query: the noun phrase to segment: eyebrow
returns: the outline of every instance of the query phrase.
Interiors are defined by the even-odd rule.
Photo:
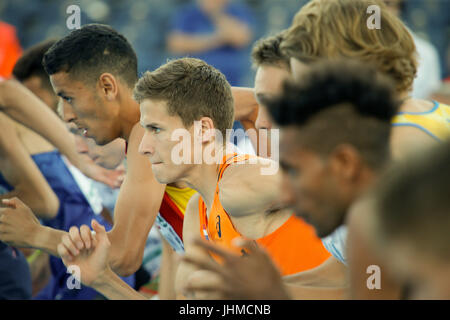
[[[146,124],[141,120],[140,123],[141,126],[145,128],[157,127],[161,127],[161,125],[157,123],[154,123],[154,122]]]
[[[57,95],[62,98],[69,96],[63,91],[59,91],[58,93],[57,91]]]

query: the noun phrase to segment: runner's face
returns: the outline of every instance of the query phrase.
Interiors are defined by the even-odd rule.
[[[336,228],[342,224],[345,214],[347,208],[338,191],[339,186],[329,165],[328,159],[324,159],[315,152],[305,148],[300,145],[301,133],[299,129],[292,127],[285,127],[281,130],[280,153],[280,164],[283,173],[282,194],[282,202],[287,205],[293,208],[296,215],[304,220],[315,228],[316,234],[320,237],[324,237],[332,233]]]
[[[256,99],[259,106],[259,110],[255,125],[257,129],[272,129],[272,122],[267,112],[265,101],[278,95],[281,93],[283,81],[291,77],[287,67],[263,65],[263,66],[258,67],[255,77],[255,82],[254,86]]]
[[[85,136],[93,138],[98,145],[104,145],[116,139],[120,134],[118,123],[118,108],[109,103],[102,97],[101,90],[97,84],[94,88],[89,87],[80,81],[71,79],[68,73],[64,72],[59,72],[50,76],[50,79],[55,93],[63,99],[62,106],[63,120],[67,122],[73,122],[83,131]]]
[[[193,151],[193,128],[186,129],[183,124],[179,116],[172,116],[167,113],[167,102],[159,100],[155,101],[146,99],[140,104],[141,116],[140,124],[145,128],[145,133],[141,141],[139,148],[139,152],[148,157],[152,165],[152,169],[156,179],[161,183],[173,183],[181,180],[192,165],[193,161],[191,157],[188,161],[190,164],[180,162],[180,147],[183,147],[181,153]],[[185,133],[180,140],[178,135],[173,140],[171,136],[181,131]]]
[[[256,129],[260,130],[259,134],[260,136],[260,155],[265,157],[263,143],[266,142],[267,146],[265,150],[267,150],[267,157],[272,156],[271,129],[275,129],[265,104],[266,100],[281,94],[283,81],[291,77],[287,67],[263,65],[263,66],[258,67],[255,77],[255,82],[254,86],[256,99],[259,105],[258,114],[255,124]],[[264,138],[267,132],[267,139]]]

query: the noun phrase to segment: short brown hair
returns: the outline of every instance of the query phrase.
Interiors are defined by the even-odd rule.
[[[297,13],[291,26],[286,35],[281,47],[283,52],[290,57],[294,57],[305,63],[313,62],[323,58],[333,58],[338,57],[355,58],[374,65],[380,71],[393,78],[395,82],[397,92],[410,91],[417,71],[416,49],[412,36],[403,23],[387,9],[384,3],[378,0],[312,0]],[[367,8],[372,5],[378,5],[381,9],[381,29],[368,29],[367,24]]]
[[[251,55],[252,60],[254,69],[264,65],[274,65],[286,67],[290,70],[290,64],[289,59],[281,50],[281,42],[283,41],[284,33],[283,32],[276,35],[263,38],[257,41],[253,47]]]
[[[195,120],[205,116],[211,118],[216,129],[220,130],[225,138],[226,129],[231,129],[234,121],[234,103],[230,86],[225,77],[222,73],[202,60],[191,58],[182,58],[170,61],[152,72],[147,71],[138,81],[134,89],[134,99],[139,103],[146,99],[167,101],[168,107],[168,113],[171,115],[178,115],[181,119],[185,127],[191,126]]]

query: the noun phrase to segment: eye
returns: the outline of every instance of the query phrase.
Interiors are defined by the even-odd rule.
[[[70,105],[72,102],[73,98],[64,96],[65,97],[61,97],[68,102]]]
[[[288,176],[293,177],[294,177],[298,176],[298,172],[299,173],[297,169],[283,162],[280,162],[280,166],[281,168]]]
[[[153,133],[157,134],[160,133],[161,129],[157,127],[153,126],[151,126],[150,129]]]

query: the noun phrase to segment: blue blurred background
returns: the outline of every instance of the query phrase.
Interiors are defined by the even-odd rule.
[[[109,24],[128,38],[137,52],[139,64],[139,72],[155,69],[171,57],[166,48],[166,36],[169,31],[173,14],[181,7],[192,1],[186,0],[135,0],[131,1],[115,0],[72,0],[68,1],[54,0],[0,0],[0,19],[15,26],[22,48],[26,48],[47,38],[63,36],[69,32],[66,26],[66,20],[69,15],[65,12],[68,6],[75,4],[81,8],[81,25],[94,22]],[[406,0],[403,15],[403,19],[412,30],[433,44],[438,51],[441,64],[441,78],[450,77],[450,0]],[[248,6],[253,16],[253,42],[262,36],[275,33],[289,26],[294,15],[307,0],[243,0],[239,2]],[[249,54],[246,64],[247,71],[240,85],[252,86],[253,81],[253,70],[252,72]],[[251,44],[246,50],[250,52]]]

